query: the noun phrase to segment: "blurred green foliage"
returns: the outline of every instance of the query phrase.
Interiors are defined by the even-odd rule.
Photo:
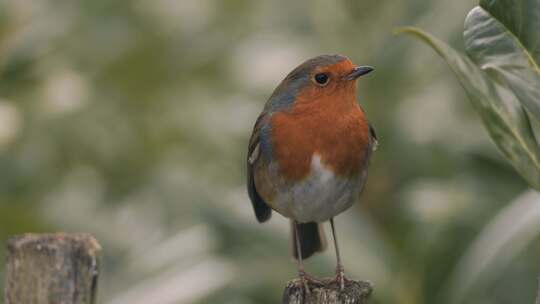
[[[468,94],[491,136],[508,160],[533,188],[540,190],[540,145],[538,141],[538,130],[534,130],[540,121],[540,53],[535,49],[540,42],[540,36],[536,34],[540,27],[540,2],[536,0],[521,1],[518,5],[512,0],[484,0],[468,14],[465,21],[464,42],[467,55],[463,55],[424,31],[414,28],[405,28],[401,30],[426,42],[447,62]]]
[[[460,296],[463,303],[532,303],[540,266],[536,263],[539,250],[538,229],[527,212],[539,199],[499,154],[452,75],[430,50],[391,35],[392,27],[411,24],[426,28],[461,49],[462,17],[476,4],[474,0],[444,1],[308,1],[184,0],[129,1],[5,0],[0,2],[0,240],[5,241],[7,235],[31,231],[85,231],[96,235],[104,248],[104,272],[100,280],[100,303],[279,303],[285,282],[296,275],[296,267],[288,252],[288,222],[276,214],[268,225],[256,224],[245,190],[245,154],[252,125],[270,92],[291,69],[309,57],[325,53],[342,53],[357,63],[373,65],[376,71],[359,83],[359,100],[375,127],[381,142],[372,162],[369,181],[361,202],[336,220],[348,276],[373,281],[375,288],[374,303],[421,303],[448,302]],[[306,263],[309,271],[319,275],[331,275],[335,269],[332,249]],[[518,238],[506,235],[478,255],[478,244],[515,224]],[[477,256],[490,258],[483,264]]]

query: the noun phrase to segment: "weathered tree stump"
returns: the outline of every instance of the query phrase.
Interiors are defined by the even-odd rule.
[[[538,286],[537,295],[536,299],[535,304],[540,304],[540,278],[539,276],[538,282]]]
[[[364,281],[360,281],[350,280],[346,282],[345,288],[341,291],[338,284],[333,280],[334,278],[321,279],[321,283],[310,282],[309,285],[310,293],[306,294],[300,279],[292,280],[288,282],[283,294],[283,303],[286,304],[366,304],[372,292],[372,287],[371,283]]]
[[[100,246],[94,238],[87,234],[26,234],[12,237],[8,242],[7,249],[7,262],[5,284],[5,304],[91,304],[95,303],[97,283]]]

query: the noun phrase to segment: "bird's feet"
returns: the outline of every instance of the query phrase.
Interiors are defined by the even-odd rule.
[[[299,278],[301,279],[304,290],[305,290],[306,294],[310,294],[309,284],[321,285],[324,283],[323,282],[308,274],[303,270],[299,270]]]
[[[336,268],[336,276],[334,280],[338,285],[339,283],[340,290],[343,291],[346,283],[346,282],[350,280],[347,278],[346,277],[344,273],[344,267],[340,264],[338,264]]]

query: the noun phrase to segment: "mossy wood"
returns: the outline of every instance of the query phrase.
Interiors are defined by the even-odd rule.
[[[539,276],[538,285],[537,297],[535,303],[536,304],[540,304],[540,278]]]
[[[310,294],[305,293],[302,283],[299,278],[288,282],[283,294],[283,303],[286,304],[366,304],[372,292],[372,285],[368,282],[351,280],[346,283],[345,288],[341,291],[338,284],[331,278],[323,279],[320,284],[311,282],[309,284]]]
[[[7,259],[5,283],[5,304],[94,304],[96,297],[100,246],[94,238],[87,234],[26,234],[12,237],[7,243]]]

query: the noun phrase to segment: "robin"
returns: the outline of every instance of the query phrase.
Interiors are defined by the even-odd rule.
[[[307,275],[302,261],[317,252],[323,251],[327,247],[321,223],[330,220],[337,260],[335,280],[343,290],[346,280],[340,255],[333,218],[350,207],[359,197],[366,182],[369,160],[377,141],[375,132],[367,120],[363,110],[356,101],[356,79],[372,71],[372,67],[355,65],[346,57],[339,55],[322,55],[306,61],[290,72],[274,91],[256,122],[249,142],[247,162],[247,188],[258,222],[264,222],[271,218],[272,209],[291,220],[292,254],[298,262],[299,275],[308,293],[307,281],[315,279]]]

